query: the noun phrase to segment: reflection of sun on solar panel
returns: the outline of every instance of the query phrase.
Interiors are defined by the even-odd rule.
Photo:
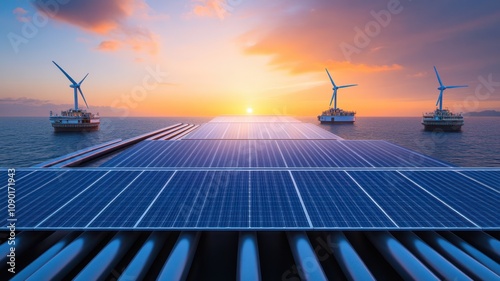
[[[84,230],[83,234],[70,232],[63,242],[70,244],[57,254],[47,251],[44,255],[57,255],[40,267],[36,259],[18,276],[40,278],[50,276],[81,277],[86,280],[109,275],[116,264],[127,266],[113,271],[124,276],[146,276],[153,279],[168,276],[213,276],[206,272],[221,265],[207,263],[226,254],[227,260],[220,269],[224,279],[233,279],[237,272],[242,276],[254,275],[273,280],[289,276],[289,263],[296,267],[317,269],[310,279],[326,280],[342,274],[348,279],[433,279],[452,279],[458,276],[489,280],[495,279],[495,253],[491,245],[497,245],[500,226],[500,169],[464,168],[456,167],[385,141],[345,140],[312,124],[306,124],[286,116],[220,116],[199,127],[179,124],[125,141],[114,141],[42,163],[39,167],[51,166],[60,168],[24,168],[16,171],[18,229],[25,230],[20,235],[30,236],[31,230]],[[60,263],[81,264],[84,255],[76,255],[77,248],[97,255],[86,259],[89,263],[71,271]],[[317,249],[330,254],[326,264]],[[229,274],[227,265],[232,263],[235,270]],[[6,173],[1,173],[0,180],[6,182]],[[64,165],[80,165],[76,170]],[[338,269],[327,268],[336,262]],[[119,152],[105,156],[111,149]],[[66,235],[61,231],[56,231],[53,235]],[[123,252],[116,251],[115,245],[119,245]],[[458,269],[466,268],[467,275]]]

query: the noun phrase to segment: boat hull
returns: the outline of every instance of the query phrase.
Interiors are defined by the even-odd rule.
[[[95,131],[99,130],[99,123],[90,123],[86,124],[52,124],[53,127],[55,132],[80,132]]]
[[[455,125],[448,125],[430,124],[432,125],[427,124],[423,124],[424,126],[424,130],[427,131],[436,131],[453,132],[457,132],[461,131],[462,126],[461,124]]]
[[[320,115],[319,117],[318,115],[318,120],[322,123],[336,123],[351,124],[355,122],[355,116],[344,116],[326,115]]]

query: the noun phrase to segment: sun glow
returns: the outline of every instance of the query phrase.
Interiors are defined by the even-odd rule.
[[[249,107],[249,108],[246,109],[247,114],[252,114],[253,113],[253,109]]]

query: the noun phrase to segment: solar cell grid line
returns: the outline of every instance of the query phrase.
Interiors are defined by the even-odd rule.
[[[177,171],[174,171],[163,186],[162,186],[161,190],[160,190],[149,204],[146,209],[141,215],[134,225],[134,226],[132,227],[137,228],[140,223],[141,223],[143,219],[148,213],[152,207],[156,202],[167,186],[175,175],[176,175]]]
[[[356,156],[357,158],[362,160],[362,162],[367,163],[362,166],[364,167],[375,167],[375,165],[374,165],[362,156],[355,151],[350,148],[343,143],[346,141],[337,141],[338,144],[348,151],[349,151],[349,154],[352,154]],[[322,142],[318,142],[318,145],[322,144],[320,143]],[[337,150],[340,151],[342,150]],[[328,144],[330,144],[329,142]]]
[[[212,140],[207,140],[203,141],[198,141],[198,144],[190,155],[184,159],[180,166],[183,167],[209,167],[210,163],[214,158],[218,156],[216,148],[220,141]]]
[[[279,140],[278,143],[285,158],[288,167],[322,167],[329,166],[330,162],[320,150],[315,149],[314,145],[310,141],[296,140]]]
[[[127,163],[140,155],[142,151],[148,151],[152,145],[153,147],[155,143],[151,141],[143,141],[125,150],[119,154],[108,161],[102,164],[101,167],[119,167],[125,165]]]
[[[283,123],[276,123],[276,124],[279,129],[278,131],[284,136],[281,138],[289,139],[293,139],[288,132],[283,126]],[[285,136],[286,134],[286,138]]]
[[[132,228],[138,222],[140,218],[154,198],[158,195],[174,173],[171,171],[144,171],[140,177],[133,182],[131,184],[120,196],[116,197],[114,201],[107,208],[103,209],[101,213],[95,216],[92,222],[86,227],[99,229],[110,228]]]
[[[423,164],[419,161],[417,162],[413,161],[408,161],[411,160],[407,157],[402,157],[395,152],[400,149],[394,148],[388,149],[381,146],[382,141],[360,140],[354,140],[349,142],[349,145],[356,147],[363,151],[371,151],[376,152],[376,155],[389,160],[389,159],[394,160],[390,162],[401,163],[400,167],[418,167]]]
[[[38,189],[37,187],[45,183],[40,182],[31,186],[34,191],[27,196],[17,201],[17,217],[22,217],[23,219],[18,222],[18,227],[31,227],[51,217],[54,212],[64,204],[66,204],[79,193],[84,192],[85,188],[92,185],[95,181],[101,179],[107,172],[97,172],[89,173],[78,171],[69,171],[62,176],[61,180],[65,184],[52,184],[46,185],[42,188]]]
[[[31,171],[21,171],[17,169],[16,169],[15,173],[14,178],[16,181],[24,180],[27,177],[38,171],[39,170]],[[7,169],[4,169],[4,171],[2,171],[2,176],[3,176],[1,184],[3,185],[1,187],[0,185],[0,190],[7,188],[8,184],[8,174]]]
[[[413,181],[428,192],[434,195],[475,223],[483,228],[499,228],[500,224],[500,216],[497,215],[500,213],[500,194],[492,190],[487,188],[480,184],[452,171],[442,171],[438,172],[426,171],[402,171],[401,173]]]
[[[314,228],[341,228],[346,229],[395,227],[397,226],[356,184],[347,174],[341,171],[293,171],[292,173],[310,217]]]
[[[429,156],[424,154],[418,153],[412,150],[402,146],[400,146],[394,143],[386,141],[380,141],[380,145],[397,148],[401,149],[402,151],[406,151],[411,154],[415,154],[417,158],[418,157],[422,157],[433,163],[438,166],[450,167],[453,166],[440,160],[435,159]]]
[[[347,146],[342,145],[342,141],[332,140],[310,140],[310,142],[319,147],[322,152],[330,159],[331,159],[337,163],[339,167],[372,167],[374,166],[356,153],[346,147]]]
[[[186,158],[190,157],[195,152],[197,148],[200,144],[200,140],[194,140],[192,141],[173,141],[171,146],[166,149],[160,154],[148,163],[149,167],[181,167],[186,160]]]
[[[403,160],[410,166],[419,167],[436,167],[436,166],[440,167],[447,166],[446,164],[433,160],[426,156],[422,154],[411,152],[409,150],[403,149],[401,147],[389,145],[386,141],[360,141],[372,147],[383,150],[386,153]]]
[[[293,184],[292,179],[287,171],[251,171],[251,223],[250,228],[274,229],[287,228],[310,228],[306,215],[302,207],[297,193]]]
[[[412,167],[412,165],[396,157],[388,157],[385,152],[378,148],[372,148],[367,144],[360,141],[343,141],[342,144],[348,147],[353,151],[354,151],[375,166],[380,167]]]
[[[479,183],[480,184],[497,192],[500,192],[500,172],[498,171],[455,171],[458,173],[463,176],[468,178]]]
[[[203,184],[203,188],[207,189],[202,200],[196,224],[196,228],[222,228],[227,227],[248,228],[248,191],[248,171],[222,171],[209,173],[205,184]],[[195,214],[193,221],[196,217]]]
[[[293,124],[294,123],[290,124],[292,126],[302,133],[303,137],[307,139],[312,139],[317,138],[322,139],[325,137],[321,135],[315,130],[311,129],[308,125],[308,123],[301,123]],[[300,128],[297,127],[300,126]]]
[[[147,147],[153,144],[153,142],[149,141],[143,141],[136,144],[117,155],[108,161],[107,161],[100,166],[103,167],[119,167],[122,162],[126,161],[142,150],[147,149]]]
[[[267,140],[250,140],[250,146],[254,148],[252,151],[252,156],[250,159],[250,167],[284,167],[285,165],[283,159],[278,150],[277,145],[275,141]]]
[[[185,229],[186,228],[248,228],[248,187],[247,172],[243,171],[178,171],[156,201],[138,224],[137,228],[151,227]]]
[[[47,171],[38,171],[30,176],[23,179],[17,180],[16,183],[18,187],[28,187],[26,188],[20,188],[16,189],[16,196],[19,201],[41,188],[47,185],[52,184],[60,184],[64,182],[61,176],[66,175],[67,171],[52,171],[54,170]]]
[[[362,159],[372,167],[376,167],[377,166],[376,163],[372,163],[372,159],[368,158],[364,155],[360,153],[359,152],[359,151],[355,149],[348,145],[348,143],[351,141],[342,141],[338,143],[340,144],[347,149]]]
[[[101,208],[97,214],[85,225],[85,228],[88,228],[90,224],[92,224],[98,216],[99,216],[120,196],[146,171],[142,171],[134,178],[124,187],[120,190],[117,195],[109,201],[108,202],[105,206]]]
[[[144,167],[160,154],[167,150],[169,146],[173,145],[173,142],[151,141],[149,142],[153,143],[147,147],[147,149],[139,151],[135,153],[125,160],[120,163],[120,167],[133,167],[135,166],[140,167]]]
[[[96,181],[54,212],[45,220],[39,223],[36,227],[43,227],[47,228],[54,227],[84,227],[98,214],[101,209],[125,187],[140,174],[140,172],[110,171],[100,180]]]
[[[361,172],[353,171],[349,171],[348,174],[359,183],[396,223],[399,227],[406,228],[473,228],[478,227],[469,220],[460,215],[454,210],[435,198],[395,171],[375,172],[365,171]]]

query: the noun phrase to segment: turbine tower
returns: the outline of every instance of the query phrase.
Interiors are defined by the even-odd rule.
[[[438,81],[440,85],[437,89],[440,90],[440,93],[437,100],[436,105],[437,107],[439,104],[439,110],[442,110],[443,96],[443,94],[444,90],[454,88],[461,88],[468,87],[468,85],[451,86],[447,86],[443,85],[442,81],[437,70],[435,66],[434,67],[434,68]]]
[[[78,83],[61,68],[56,62],[52,61],[63,73],[72,83],[69,86],[74,89],[74,110],[77,111],[78,111],[78,94],[77,92],[79,91],[87,107],[88,108],[89,108],[85,98],[82,91],[80,87],[81,85],[88,75],[88,74]]]
[[[343,88],[351,87],[353,86],[357,86],[357,84],[353,84],[338,86],[335,84],[330,74],[326,68],[325,69],[328,75],[333,86],[333,94],[329,105],[331,108],[332,102],[333,100],[334,102],[334,109],[337,109],[337,90]]]

